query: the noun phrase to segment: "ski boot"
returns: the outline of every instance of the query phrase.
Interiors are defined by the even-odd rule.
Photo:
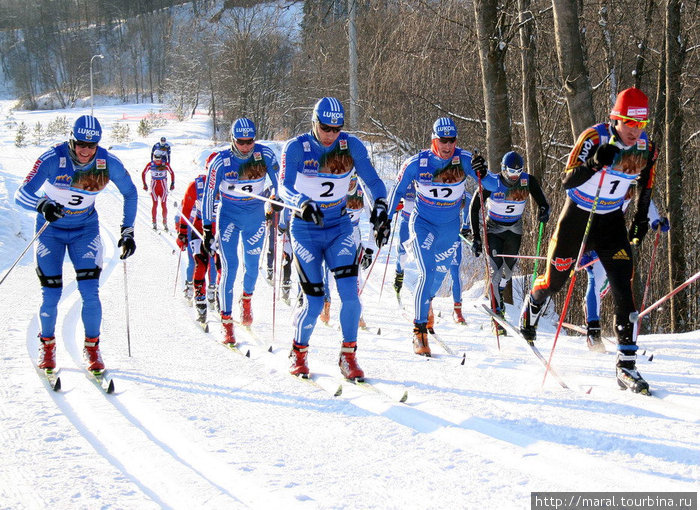
[[[241,325],[248,327],[252,324],[253,318],[251,304],[252,293],[250,294],[244,292],[240,299],[241,313]]]
[[[290,299],[289,295],[291,286],[291,282],[288,280],[282,282],[281,289],[281,297],[284,302],[289,306],[290,304]]]
[[[309,370],[307,362],[308,345],[304,345],[293,343],[293,346],[290,352],[289,357],[291,364],[289,370],[292,375],[299,376],[303,378],[308,378],[309,374]]]
[[[601,334],[601,329],[600,322],[597,320],[587,322],[587,333],[586,342],[589,350],[594,352],[598,352],[605,353],[605,347],[602,341]]]
[[[433,310],[432,305],[432,300],[430,301],[427,322],[426,327],[428,332],[432,334],[434,334],[434,322],[435,322]]]
[[[217,299],[217,285],[207,285],[207,294],[206,296],[209,307],[212,310],[216,309]]]
[[[426,323],[414,323],[413,336],[413,341],[414,353],[428,357],[431,357],[431,353],[430,348],[428,342],[428,334],[427,330]]]
[[[232,316],[221,313],[221,318],[223,338],[223,343],[227,345],[236,345],[236,340],[234,334],[234,329]]]
[[[641,393],[645,395],[651,395],[648,384],[639,373],[636,368],[636,352],[637,348],[634,337],[634,324],[628,321],[623,324],[616,324],[615,329],[618,341],[618,349],[616,361],[616,379],[621,389],[629,389],[635,393]]]
[[[170,231],[169,230],[167,225],[167,221],[165,219],[163,222],[163,230],[166,232]]]
[[[496,320],[492,321],[492,327],[493,333],[499,336],[507,336],[507,332]],[[505,313],[503,309],[499,309],[495,311],[498,315],[505,319]]]
[[[356,346],[356,342],[343,342],[341,349],[339,360],[339,365],[341,373],[347,380],[354,380],[358,382],[364,382],[364,373],[357,363],[355,352],[357,348]]]
[[[324,324],[328,325],[330,320],[330,301],[324,301],[323,309],[319,317],[319,318]]]
[[[462,306],[461,302],[455,302],[454,305],[453,313],[453,317],[454,321],[458,324],[466,325],[466,322],[462,314]]]
[[[393,286],[397,296],[399,295],[402,288],[404,276],[403,272],[396,271],[395,276],[395,278]]]
[[[99,337],[91,338],[86,337],[85,339],[83,352],[84,358],[88,364],[87,369],[90,371],[100,371],[105,369],[105,366],[103,362],[99,348]]]
[[[55,349],[55,337],[40,337],[39,355],[37,362],[38,368],[46,370],[52,370],[56,368]]]
[[[195,306],[197,313],[197,321],[202,324],[206,324],[207,318],[207,303],[205,295],[198,295],[195,299]]]
[[[266,277],[266,279],[269,284],[274,286],[274,282],[273,269],[271,268],[267,268]]]
[[[365,322],[362,316],[361,316],[358,322],[358,327],[362,329],[364,329],[367,327]]]
[[[155,221],[152,223],[152,227],[154,231],[157,231],[157,223]]]
[[[185,299],[189,302],[187,303],[191,304],[194,296],[193,282],[191,281],[185,281],[185,286],[183,291],[184,293]]]
[[[520,332],[527,342],[532,345],[536,339],[536,334],[537,324],[540,317],[544,310],[543,303],[537,304],[533,302],[531,294],[529,294],[524,301],[520,319]]]

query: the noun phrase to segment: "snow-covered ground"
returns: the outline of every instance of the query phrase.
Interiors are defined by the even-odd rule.
[[[171,194],[170,219],[187,183],[200,172],[203,158],[212,147],[206,116],[168,124],[145,139],[117,145],[109,137],[114,121],[129,122],[134,137],[139,118],[160,105],[99,106],[94,111],[107,132],[106,141],[131,171],[141,196],[136,226],[137,252],[123,265],[116,250],[122,201],[113,185],[98,197],[106,260],[100,288],[103,306],[102,353],[117,386],[114,395],[106,395],[86,379],[80,355],[83,337],[79,298],[71,265],[66,263],[57,339],[63,390],[54,394],[35,370],[40,290],[30,251],[1,286],[0,325],[5,334],[0,345],[0,508],[246,508],[530,508],[530,491],[698,491],[700,475],[700,363],[699,334],[640,336],[640,371],[652,385],[653,398],[619,391],[614,380],[614,354],[591,354],[580,337],[568,336],[559,339],[552,363],[572,389],[563,390],[551,376],[541,388],[544,368],[521,339],[502,336],[500,351],[483,311],[480,284],[463,291],[466,327],[451,322],[452,298],[436,298],[437,330],[454,355],[432,342],[435,357],[428,359],[412,354],[411,325],[399,308],[391,286],[395,250],[390,254],[386,285],[379,297],[386,259],[382,251],[361,297],[369,330],[359,332],[358,358],[367,375],[385,394],[342,383],[336,365],[341,338],[337,328],[338,299],[333,302],[331,327],[318,324],[312,338],[309,362],[321,385],[331,390],[342,384],[341,397],[287,375],[287,354],[291,345],[292,310],[281,302],[273,303],[273,289],[260,279],[253,299],[254,329],[262,344],[238,329],[238,337],[250,352],[250,360],[220,345],[215,323],[210,334],[202,333],[182,296],[175,237],[151,230],[150,199],[139,183],[153,143],[163,134],[172,143],[176,188]],[[88,110],[9,113],[10,102],[2,101],[0,146],[0,267],[3,274],[32,237],[33,215],[17,208],[11,197],[46,145],[15,148],[16,120],[32,126],[64,114],[71,121]],[[548,356],[553,340],[551,320],[541,326],[537,345]],[[127,294],[131,356],[127,344]],[[398,403],[398,395],[408,390],[407,403]],[[508,317],[514,321],[518,309],[509,306]],[[404,304],[410,303],[410,289],[404,289]]]

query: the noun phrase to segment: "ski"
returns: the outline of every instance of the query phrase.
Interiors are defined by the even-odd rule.
[[[321,384],[319,381],[319,376],[312,374],[298,374],[300,375],[289,374],[293,377],[298,380],[300,380],[310,385],[327,392],[333,396],[337,397],[341,396],[343,391],[342,384],[338,384],[338,386],[335,386],[335,381],[333,381],[327,385]]]
[[[393,394],[378,387],[376,383],[370,380],[346,379],[357,387],[382,396],[391,401],[397,401],[404,404],[408,398],[408,390],[404,390],[399,394],[398,398]]]
[[[238,321],[234,320],[234,323],[240,328],[257,344],[268,352],[272,353],[273,349],[272,345],[263,341],[254,331],[251,326],[244,326]]]
[[[113,380],[108,374],[106,370],[87,370],[87,377],[101,389],[107,394],[111,394],[114,392],[115,388]]]
[[[436,341],[442,348],[448,354],[454,356],[456,354],[439,335],[435,332],[434,328],[428,328],[429,337]]]
[[[533,353],[546,368],[548,364],[547,361],[536,346],[532,343],[526,340],[522,335],[520,331],[502,317],[491,310],[491,308],[482,303],[482,307],[490,317],[507,330],[512,332],[516,336],[521,338],[526,341],[527,344]],[[562,388],[566,389],[570,389],[563,379],[561,378],[551,365],[548,368],[549,371]]]
[[[250,358],[250,351],[251,350],[247,349],[245,351],[241,349],[239,344],[237,343],[233,344],[229,343],[220,342],[223,346],[230,350],[239,354],[247,358]]]
[[[37,367],[37,371],[41,374],[49,385],[52,391],[58,392],[61,388],[61,382],[59,374],[60,369],[42,369]]]

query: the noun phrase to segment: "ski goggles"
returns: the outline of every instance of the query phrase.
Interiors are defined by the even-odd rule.
[[[447,144],[452,144],[456,143],[456,137],[439,137],[438,139],[440,143]]]
[[[520,176],[524,169],[522,167],[520,168],[513,168],[506,166],[502,166],[502,170],[509,178],[514,179]]]
[[[329,132],[338,133],[342,130],[342,126],[332,126],[320,123],[319,122],[318,126],[320,130],[326,133],[331,133]]]
[[[75,146],[83,148],[94,148],[99,144],[96,142],[88,142],[77,140],[74,142]]]
[[[245,146],[250,145],[254,143],[254,139],[251,138],[247,139],[241,139],[239,138],[234,141],[237,143],[237,144]]]
[[[648,120],[641,120],[628,117],[621,115],[615,115],[619,120],[627,126],[633,128],[644,129],[650,121]]]

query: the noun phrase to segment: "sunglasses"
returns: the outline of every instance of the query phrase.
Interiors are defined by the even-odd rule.
[[[254,142],[254,140],[252,139],[236,139],[236,143],[240,145],[244,145],[244,146],[248,145],[252,145]]]
[[[440,137],[439,139],[440,143],[447,144],[452,144],[456,143],[456,137]]]
[[[335,133],[339,133],[341,131],[342,127],[342,126],[337,127],[331,126],[325,124],[319,123],[319,129],[324,132],[327,133],[331,132]]]
[[[623,116],[619,116],[621,121],[627,126],[632,128],[636,128],[643,129],[646,127],[650,120],[639,120]]]
[[[83,148],[94,148],[99,144],[96,142],[89,142],[75,140],[75,146]]]

